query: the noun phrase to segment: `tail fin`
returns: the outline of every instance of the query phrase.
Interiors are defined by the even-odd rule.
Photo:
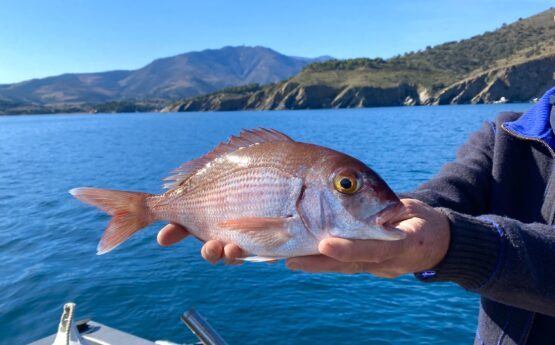
[[[155,221],[145,201],[151,194],[136,192],[131,192],[110,190],[91,188],[76,188],[70,190],[69,193],[81,201],[96,206],[110,215],[113,216],[101,238],[97,248],[97,255],[101,255],[110,251],[119,245],[137,231]]]

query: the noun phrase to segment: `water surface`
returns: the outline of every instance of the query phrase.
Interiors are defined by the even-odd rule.
[[[108,255],[96,256],[96,245],[108,220],[106,215],[71,198],[67,191],[79,185],[160,193],[162,179],[181,163],[204,154],[222,140],[244,128],[273,127],[299,140],[320,144],[354,155],[378,171],[396,191],[409,191],[434,175],[443,164],[454,158],[458,146],[484,122],[503,110],[525,110],[528,104],[499,105],[377,108],[344,110],[164,114],[59,115],[0,117],[0,344],[23,344],[55,332],[63,302],[74,301],[78,304],[78,317],[90,316],[97,321],[152,340],[166,339],[178,342],[191,342],[195,340],[178,318],[181,313],[192,306],[200,310],[230,344],[468,344],[473,340],[479,298],[452,284],[421,284],[408,275],[395,280],[378,279],[368,275],[310,274],[289,271],[283,265],[247,264],[240,266],[212,266],[201,259],[199,254],[200,242],[188,240],[170,248],[157,247],[155,233],[163,224],[157,224],[138,234]]]

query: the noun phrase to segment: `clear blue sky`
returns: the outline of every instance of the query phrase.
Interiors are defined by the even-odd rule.
[[[369,0],[163,0],[156,1],[123,0],[4,0],[0,5],[0,84],[70,72],[91,72],[118,69],[133,69],[141,67],[156,58],[175,55],[180,53],[232,45],[260,45],[272,48],[284,54],[310,57],[329,55],[340,58],[359,57],[388,57],[401,53],[448,41],[466,38],[547,9],[555,4],[554,0],[389,0],[385,1]]]

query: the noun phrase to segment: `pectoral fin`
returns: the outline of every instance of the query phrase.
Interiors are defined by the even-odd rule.
[[[291,239],[291,236],[288,229],[292,217],[267,217],[263,218],[251,217],[243,218],[227,220],[217,223],[220,228],[232,231],[237,231],[243,233],[251,239],[266,248],[274,248],[279,246]]]

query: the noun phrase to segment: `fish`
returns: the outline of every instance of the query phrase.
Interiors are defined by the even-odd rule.
[[[317,254],[319,241],[331,237],[351,239],[400,240],[406,237],[404,231],[385,225],[403,208],[399,198],[379,175],[362,162],[346,154],[315,144],[299,142],[274,129],[259,129],[246,130],[224,142],[202,157],[187,162],[178,167],[162,186],[168,190],[160,194],[81,187],[70,190],[70,194],[81,201],[96,207],[112,216],[97,247],[97,254],[104,254],[114,249],[139,230],[156,221],[165,221],[181,225],[201,241],[216,240],[237,245],[249,254],[246,261],[271,261],[284,258]]]

